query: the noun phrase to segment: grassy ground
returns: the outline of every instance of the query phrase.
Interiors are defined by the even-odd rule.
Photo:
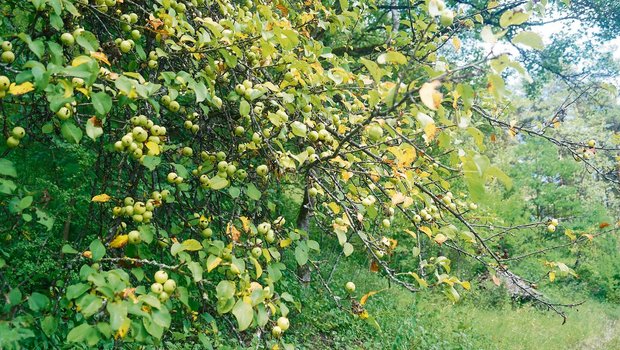
[[[367,309],[380,325],[380,330],[354,316],[350,311],[350,302],[345,298],[342,302],[344,310],[338,309],[328,294],[319,288],[309,287],[294,292],[303,303],[303,313],[294,315],[292,321],[295,325],[291,330],[288,340],[297,344],[303,349],[520,349],[554,350],[559,349],[620,349],[620,310],[617,306],[589,300],[583,305],[568,312],[568,321],[563,325],[560,317],[553,313],[538,309],[528,304],[515,305],[498,289],[472,292],[457,304],[452,304],[436,291],[413,294],[399,287],[389,286],[386,280],[374,274],[361,270],[363,266],[343,261],[340,272],[334,276],[334,286],[340,286],[350,279],[357,283],[356,299],[368,291],[387,289],[371,297],[367,304]],[[343,291],[335,289],[338,295],[345,297]]]

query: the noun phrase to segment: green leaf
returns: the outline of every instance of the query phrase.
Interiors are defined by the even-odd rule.
[[[76,37],[76,42],[85,49],[88,53],[97,51],[99,48],[99,43],[95,35],[92,33],[88,31],[83,31],[81,34]]]
[[[151,171],[154,171],[157,165],[161,164],[161,158],[156,156],[146,155],[142,160],[142,165],[144,166]]]
[[[251,109],[251,107],[249,103],[244,99],[242,99],[240,103],[239,111],[241,116],[248,116]]]
[[[50,300],[49,299],[46,295],[36,292],[33,292],[28,299],[28,303],[29,307],[32,311],[40,311],[46,309],[49,304]]]
[[[96,296],[92,294],[85,294],[76,304],[81,308],[80,312],[87,318],[93,315],[99,311],[103,305],[103,300]]]
[[[87,136],[93,140],[95,140],[102,135],[103,135],[103,130],[101,126],[95,125],[95,120],[92,119],[94,118],[89,118],[86,124],[86,132]]]
[[[396,51],[391,51],[382,54],[378,56],[377,61],[380,64],[397,64],[401,65],[407,63],[407,58],[403,54]]]
[[[219,190],[224,188],[228,186],[229,184],[229,180],[222,177],[215,175],[217,176],[215,176],[209,180],[210,186],[211,189],[215,190]]]
[[[44,41],[40,40],[35,40],[37,41],[33,41],[28,44],[29,49],[40,59],[42,58],[45,52],[45,45]]]
[[[200,82],[192,85],[192,90],[193,88],[196,98],[196,103],[199,103],[205,100],[209,94],[206,86],[204,83]]]
[[[128,309],[126,303],[121,301],[119,302],[108,302],[107,306],[106,308],[110,316],[110,325],[113,330],[118,330],[122,325],[127,317]]]
[[[66,298],[70,300],[75,299],[81,296],[85,293],[90,289],[90,285],[82,283],[74,285],[72,285],[67,288],[66,294]]]
[[[13,177],[17,177],[16,169],[15,168],[13,164],[10,160],[2,158],[0,158],[0,175],[8,176]]]
[[[142,239],[145,243],[149,244],[153,241],[154,237],[154,229],[152,225],[142,225],[138,227],[138,230]]]
[[[198,282],[202,280],[203,269],[200,263],[198,262],[193,262],[193,261],[188,263],[188,268],[191,272],[194,280],[194,282]]]
[[[91,95],[91,99],[93,106],[95,110],[100,116],[104,116],[111,110],[112,106],[112,99],[107,93],[103,92],[98,92]]]
[[[66,122],[62,124],[61,128],[61,132],[63,136],[68,142],[78,144],[81,140],[83,136],[83,131],[82,133],[81,129],[71,122]]]
[[[52,228],[55,222],[55,218],[51,216],[47,213],[37,208],[36,209],[36,214],[38,218],[37,222],[42,225],[46,227],[49,232]]]
[[[343,252],[347,257],[351,255],[353,253],[354,249],[354,248],[351,243],[346,242],[343,246]]]
[[[80,253],[68,244],[66,244],[62,246],[61,252],[65,254],[75,254]]]
[[[41,327],[44,333],[49,337],[53,334],[54,334],[56,330],[58,327],[58,320],[53,316],[49,315],[42,319],[41,322]]]
[[[154,310],[153,311],[152,316],[153,322],[154,322],[160,326],[166,328],[170,327],[171,321],[171,317],[169,312],[167,308],[163,307],[162,308]]]
[[[508,10],[503,13],[500,18],[499,22],[501,27],[505,28],[509,26],[522,24],[528,20],[531,14],[523,12],[519,10],[516,11],[512,10]]]
[[[27,196],[23,198],[22,198],[19,203],[19,208],[22,210],[26,209],[30,207],[33,201],[33,197],[31,196]]]
[[[83,342],[89,335],[94,330],[93,326],[90,325],[86,323],[84,323],[74,328],[68,333],[67,337],[67,341],[70,342]]]
[[[232,313],[236,318],[239,325],[238,331],[242,331],[248,328],[252,322],[253,318],[253,311],[252,306],[241,299],[239,299],[233,308]]]
[[[232,298],[234,296],[235,290],[235,286],[234,282],[226,280],[221,280],[216,287],[216,295],[219,300],[223,300]]]
[[[295,251],[295,258],[298,264],[298,265],[302,266],[306,264],[308,261],[308,248],[306,244],[302,242],[301,242],[296,246]]]
[[[530,47],[537,50],[544,50],[544,44],[542,38],[537,33],[529,31],[521,31],[511,39],[514,44],[522,44]]]
[[[22,302],[22,294],[19,288],[12,288],[8,294],[8,297],[9,305],[15,306]]]
[[[92,260],[94,261],[98,261],[104,256],[106,251],[104,246],[99,239],[95,239],[90,243],[89,247],[92,253]]]
[[[252,183],[251,183],[247,185],[247,190],[246,192],[249,198],[254,200],[257,201],[261,198],[262,194],[261,193],[256,186]]]

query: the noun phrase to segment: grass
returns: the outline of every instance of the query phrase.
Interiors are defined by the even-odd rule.
[[[302,349],[486,349],[518,350],[535,349],[541,350],[570,349],[609,349],[620,348],[620,310],[617,305],[588,300],[584,305],[568,311],[568,321],[562,326],[562,318],[552,312],[541,310],[530,304],[514,304],[496,286],[491,290],[478,290],[465,294],[461,302],[453,304],[436,291],[429,291],[413,294],[398,286],[390,286],[384,277],[368,272],[367,267],[353,260],[343,260],[335,275],[332,286],[337,294],[343,298],[343,310],[337,308],[329,295],[319,285],[296,289],[293,294],[303,303],[303,313],[293,314],[291,318],[293,324],[287,340],[296,344]],[[377,321],[381,330],[353,315],[342,287],[349,280],[355,281],[357,288],[355,296],[358,300],[365,292],[386,289],[371,297],[366,305],[369,312]]]

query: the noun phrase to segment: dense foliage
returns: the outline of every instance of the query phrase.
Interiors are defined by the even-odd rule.
[[[325,247],[339,246],[338,259],[355,255],[367,258],[371,270],[412,292],[431,287],[457,303],[479,269],[487,270],[494,280],[511,279],[523,295],[561,314],[563,305],[551,302],[508,272],[514,259],[508,252],[552,248],[551,240],[576,249],[600,235],[566,229],[557,218],[574,215],[562,205],[539,209],[526,228],[551,234],[543,239],[495,244],[497,215],[477,208],[501,189],[513,190],[511,178],[485,154],[490,143],[534,135],[560,147],[570,157],[566,164],[532,174],[557,182],[579,167],[578,159],[606,179],[615,180],[590,161],[598,151],[615,150],[579,134],[570,142],[544,132],[560,124],[560,114],[535,124],[510,116],[519,108],[507,105],[506,79],[517,74],[532,81],[522,65],[507,55],[462,48],[464,42],[483,41],[490,45],[504,39],[528,51],[544,49],[542,39],[528,28],[528,20],[544,16],[546,1],[495,2],[457,9],[437,0],[414,2],[302,2],[177,0],[6,0],[0,3],[2,48],[0,71],[0,114],[4,142],[0,165],[0,280],[4,302],[0,310],[0,348],[55,348],[66,342],[85,347],[123,347],[177,340],[207,344],[218,343],[222,328],[235,335],[239,343],[291,347],[286,342],[290,311],[302,308],[291,292],[293,279],[304,285],[316,277],[337,305],[347,302],[355,317],[375,323],[364,304],[375,292],[361,295],[352,281],[336,288],[320,272],[323,261],[316,259]],[[541,262],[551,282],[557,276],[578,276],[564,261]],[[451,255],[477,268],[454,270]],[[508,224],[524,225],[514,211],[503,217]],[[596,84],[592,89],[603,96],[611,87]],[[595,228],[602,221],[592,220],[579,230]],[[467,49],[468,63],[455,55]],[[615,168],[614,160],[602,165]]]

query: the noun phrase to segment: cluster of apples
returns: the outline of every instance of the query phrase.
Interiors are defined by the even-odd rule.
[[[3,41],[1,45],[2,53],[0,56],[0,61],[7,64],[11,64],[15,59],[15,55],[12,50],[12,43],[9,41]]]
[[[146,203],[141,201],[136,201],[131,197],[126,197],[123,202],[123,206],[117,206],[113,208],[113,215],[116,217],[130,217],[135,223],[149,223],[153,217],[153,213],[155,208],[161,205],[161,204],[171,193],[167,190],[160,191],[162,192],[156,191],[152,192],[151,198],[146,201]],[[136,244],[141,242],[137,241]]]
[[[559,223],[558,219],[552,218],[554,219],[549,220],[547,228],[547,231],[551,233],[555,232]]]
[[[6,143],[8,148],[14,148],[18,146],[22,138],[25,137],[26,133],[24,128],[17,126],[19,127],[14,127],[11,132],[11,136],[7,139]]]
[[[115,142],[114,149],[119,152],[125,152],[132,156],[135,159],[139,159],[142,163],[144,155],[157,155],[160,150],[160,145],[164,142],[167,131],[165,127],[154,124],[154,122],[143,115],[139,115],[131,118],[131,124],[134,126],[131,132],[129,132],[122,137],[121,140]]]
[[[195,112],[191,113],[186,116],[186,120],[184,122],[184,127],[185,129],[190,131],[194,134],[197,134],[200,129],[199,125],[194,123],[199,117],[199,114]]]
[[[9,78],[5,76],[0,76],[0,98],[1,98],[5,97],[8,90],[9,90],[10,84],[11,83]]]
[[[175,280],[171,279],[165,271],[159,270],[154,274],[154,278],[155,282],[151,286],[151,292],[157,294],[160,301],[164,302],[169,299],[171,294],[176,290],[177,285]]]
[[[284,332],[289,329],[290,325],[289,319],[283,316],[277,319],[276,325],[272,328],[272,337],[277,338],[281,337]]]

